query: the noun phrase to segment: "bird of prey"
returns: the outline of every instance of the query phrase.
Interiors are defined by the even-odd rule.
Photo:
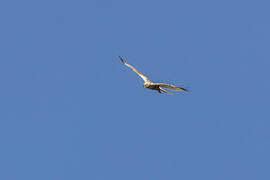
[[[174,91],[187,91],[186,89],[179,87],[173,86],[175,85],[160,83],[154,83],[150,81],[147,77],[142,74],[132,66],[126,63],[126,62],[120,55],[119,57],[123,64],[131,69],[137,74],[144,80],[144,84],[143,87],[146,88],[153,90],[155,90],[159,92],[159,93],[163,92],[169,94],[173,94],[169,92],[163,89],[163,88],[168,89]]]

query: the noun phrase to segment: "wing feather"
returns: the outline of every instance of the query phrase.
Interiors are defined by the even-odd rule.
[[[173,85],[162,83],[154,83],[154,85],[159,85],[160,87],[175,91],[186,91],[187,93],[187,89],[179,87],[177,87]]]
[[[126,63],[126,62],[120,55],[119,57],[123,64],[130,68],[131,69],[137,74],[145,81],[143,82],[151,82],[147,77],[142,74],[132,66]]]

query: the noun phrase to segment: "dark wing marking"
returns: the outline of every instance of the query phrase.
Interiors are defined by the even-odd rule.
[[[173,85],[161,83],[154,83],[154,85],[159,85],[160,87],[175,91],[186,91],[187,93],[187,89],[179,87],[177,87]]]

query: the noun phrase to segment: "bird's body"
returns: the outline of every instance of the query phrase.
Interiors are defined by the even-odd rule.
[[[144,88],[147,88],[152,90],[156,90],[160,92],[159,89],[160,91],[160,87],[159,86],[154,84],[155,83],[144,83]]]
[[[122,57],[119,56],[119,57],[123,64],[130,68],[136,73],[144,80],[144,84],[143,87],[146,88],[153,90],[155,90],[159,92],[159,93],[163,92],[169,94],[173,94],[163,89],[164,88],[169,89],[175,91],[187,91],[187,90],[183,88],[177,87],[173,85],[161,83],[154,83],[152,82],[145,76],[138,71],[132,66],[126,63],[126,61],[124,61]]]

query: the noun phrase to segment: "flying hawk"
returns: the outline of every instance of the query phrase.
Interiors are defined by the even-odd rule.
[[[154,83],[152,82],[145,76],[138,71],[132,66],[126,63],[126,62],[120,55],[119,57],[123,64],[130,68],[136,73],[144,80],[144,84],[143,87],[146,88],[153,90],[155,90],[159,92],[159,93],[163,92],[169,94],[173,94],[169,92],[167,92],[167,91],[162,88],[164,88],[174,91],[187,91],[186,89],[179,87],[177,87],[173,85],[161,83]]]

